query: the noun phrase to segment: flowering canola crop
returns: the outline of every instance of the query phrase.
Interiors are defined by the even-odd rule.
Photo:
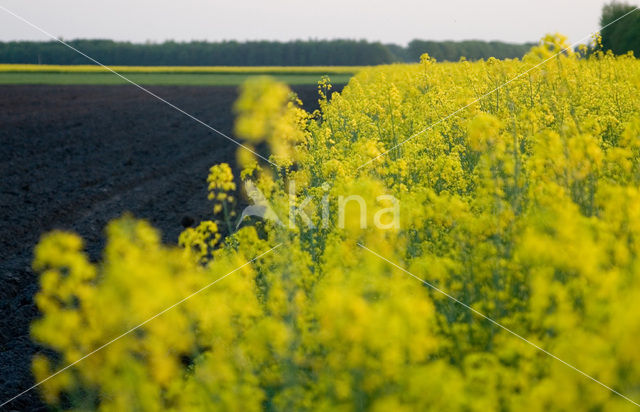
[[[272,166],[240,148],[236,177],[227,165],[213,165],[208,183],[214,205],[212,219],[183,232],[179,247],[162,245],[157,232],[146,223],[126,216],[109,224],[102,262],[90,263],[78,235],[57,232],[45,236],[36,249],[34,266],[41,274],[41,288],[35,299],[43,316],[32,324],[33,339],[51,349],[33,358],[33,369],[37,382],[157,314],[163,313],[39,386],[44,399],[51,405],[72,409],[138,410],[480,410],[633,410],[635,405],[357,245],[359,243],[636,402],[640,400],[640,134],[640,62],[628,55],[562,53],[512,81],[507,82],[566,47],[561,36],[550,36],[521,60],[437,63],[425,55],[418,64],[373,67],[360,71],[341,92],[331,95],[327,79],[320,84],[320,111],[306,113],[286,87],[266,78],[247,82],[236,105],[236,133],[248,147],[269,148]],[[260,189],[284,224],[268,220],[245,223],[235,232],[236,183],[249,179]],[[400,224],[384,231],[372,225],[380,194],[394,195],[400,206]],[[358,207],[346,208],[345,225],[338,225],[337,198],[350,194],[360,195],[368,206],[362,229]],[[289,204],[309,197],[305,210],[312,225],[289,213]],[[323,225],[322,198],[327,199],[329,225]],[[207,288],[166,312],[162,311],[202,288]],[[244,266],[248,261],[277,245],[281,246]]]

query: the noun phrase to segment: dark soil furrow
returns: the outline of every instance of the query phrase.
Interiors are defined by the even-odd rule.
[[[206,197],[206,177],[209,166],[225,161],[233,164],[237,146],[171,108],[132,86],[0,86],[0,277],[0,402],[9,398],[34,384],[30,371],[31,358],[40,348],[29,339],[29,324],[39,314],[32,300],[38,288],[37,277],[30,268],[33,248],[42,234],[53,229],[73,230],[86,239],[86,247],[92,259],[98,259],[103,243],[103,228],[108,221],[129,211],[160,229],[166,242],[175,243],[182,228],[180,221],[187,214],[197,221],[210,218],[210,206]],[[232,131],[233,115],[231,107],[237,95],[236,87],[153,87],[152,91],[223,132]],[[43,406],[35,389],[11,403],[10,407],[19,410],[35,410]],[[316,86],[293,87],[310,110],[317,106]]]

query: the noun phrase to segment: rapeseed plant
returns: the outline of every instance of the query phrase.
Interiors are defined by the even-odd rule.
[[[341,93],[331,95],[328,78],[320,82],[320,112],[306,114],[285,86],[264,78],[247,83],[236,105],[236,133],[248,145],[266,144],[275,165],[262,164],[248,151],[239,152],[240,180],[251,179],[280,216],[288,216],[291,196],[337,199],[355,192],[372,205],[381,194],[394,195],[401,207],[401,223],[386,230],[361,225],[356,212],[330,213],[327,226],[319,209],[308,213],[314,225],[277,225],[269,220],[231,231],[235,183],[228,165],[214,165],[208,180],[215,215],[224,217],[186,229],[180,238],[181,248],[161,245],[158,234],[145,223],[126,217],[110,224],[102,263],[90,263],[77,236],[65,233],[48,234],[37,247],[34,268],[43,274],[36,301],[43,316],[31,326],[34,339],[56,352],[56,356],[38,355],[32,365],[38,381],[277,244],[283,245],[198,295],[41,385],[43,397],[52,405],[78,409],[265,410],[626,410],[635,405],[481,318],[356,245],[363,244],[633,400],[640,400],[640,364],[636,343],[640,337],[640,320],[635,311],[640,300],[640,115],[640,63],[632,57],[564,52],[566,39],[558,35],[547,37],[522,60],[437,63],[425,55],[418,64],[383,66],[361,70]],[[551,56],[551,60],[445,120],[440,120]],[[228,224],[226,236],[221,235],[218,223]],[[369,209],[365,218],[372,222],[375,211]]]

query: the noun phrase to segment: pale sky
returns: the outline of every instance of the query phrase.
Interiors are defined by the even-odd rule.
[[[56,36],[61,36],[65,39],[96,38],[143,42],[148,40],[158,42],[170,39],[181,41],[196,40],[249,40],[262,39],[273,40],[350,38],[405,44],[415,38],[433,40],[463,40],[467,39],[498,40],[513,42],[535,42],[547,32],[560,32],[568,36],[571,42],[576,42],[598,29],[601,9],[606,0],[423,0],[396,0],[392,1],[362,0],[320,0],[316,1],[294,0],[108,0],[0,0],[0,4]],[[0,9],[0,41],[17,40],[46,40],[44,35]]]

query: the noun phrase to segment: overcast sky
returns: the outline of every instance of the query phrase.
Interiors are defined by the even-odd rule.
[[[396,0],[392,1],[358,0],[321,0],[317,1],[295,0],[109,0],[0,0],[0,4],[53,34],[67,39],[84,38],[103,38],[141,42],[148,41],[181,40],[266,39],[270,40],[354,38],[405,44],[415,38],[435,40],[452,40],[475,39],[517,42],[536,41],[545,33],[554,32],[565,33],[573,43],[599,28],[600,10],[607,0],[422,0]],[[44,35],[0,9],[0,40],[46,40]]]

